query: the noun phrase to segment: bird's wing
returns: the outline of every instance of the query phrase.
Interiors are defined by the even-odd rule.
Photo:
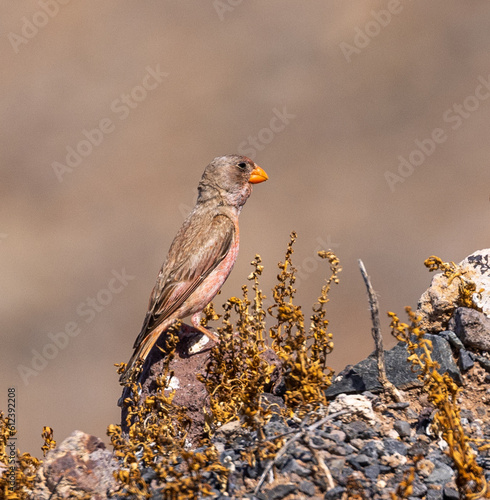
[[[182,305],[204,280],[222,261],[228,253],[234,241],[235,225],[229,217],[220,214],[214,217],[207,231],[195,231],[189,230],[185,233],[185,243],[176,249],[171,247],[167,261],[162,268],[150,298],[149,306],[142,329],[135,342],[134,348],[137,349],[146,336],[168,318]],[[194,252],[188,252],[191,247]]]

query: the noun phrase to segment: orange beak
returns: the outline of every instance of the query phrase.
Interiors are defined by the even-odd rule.
[[[256,164],[255,167],[253,171],[252,171],[250,175],[249,182],[253,184],[260,183],[265,181],[268,180],[268,176],[264,170]]]

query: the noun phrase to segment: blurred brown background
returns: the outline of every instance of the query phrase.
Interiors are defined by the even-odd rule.
[[[362,257],[379,294],[386,345],[393,346],[384,312],[415,304],[432,279],[422,262],[432,254],[457,262],[475,250],[488,247],[490,98],[484,83],[490,79],[490,6],[486,0],[414,2],[406,0],[345,2],[314,0],[304,3],[282,0],[236,2],[229,0],[200,2],[23,0],[0,6],[0,62],[1,164],[0,263],[2,344],[0,366],[0,408],[7,409],[7,387],[16,387],[19,448],[40,455],[42,425],[52,425],[58,442],[76,428],[105,438],[106,425],[119,422],[119,387],[113,363],[127,361],[144,317],[150,290],[172,239],[195,199],[197,183],[206,164],[215,156],[236,152],[249,153],[268,173],[271,180],[256,187],[241,216],[241,252],[233,273],[215,304],[240,293],[256,251],[262,255],[266,268],[262,283],[267,292],[275,282],[276,262],[283,257],[291,229],[299,233],[294,257],[300,273],[298,300],[307,312],[329,271],[315,259],[316,249],[330,246],[340,257],[344,270],[327,306],[336,348],[329,362],[337,371],[371,353],[370,320],[365,290],[356,262]],[[398,171],[399,155],[419,165]],[[387,171],[400,177],[390,186],[385,177]],[[127,275],[119,282],[111,281],[115,273]],[[434,134],[440,143],[426,141]],[[81,150],[78,159],[70,148]]]

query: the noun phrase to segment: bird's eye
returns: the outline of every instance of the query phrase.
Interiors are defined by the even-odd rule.
[[[245,162],[241,162],[236,165],[241,169],[245,169],[247,166],[247,164]]]

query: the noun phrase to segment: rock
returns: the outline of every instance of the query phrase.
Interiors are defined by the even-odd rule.
[[[426,500],[443,500],[443,493],[442,489],[440,490],[428,489],[426,497]]]
[[[368,466],[364,470],[364,475],[373,482],[376,481],[380,473],[380,466],[376,464]]]
[[[401,441],[393,439],[385,439],[383,442],[384,449],[382,455],[392,455],[397,453],[403,456],[407,455],[408,448],[406,444]]]
[[[118,462],[113,459],[113,453],[105,449],[104,443],[98,438],[80,431],[75,431],[54,449],[49,451],[39,471],[33,496],[37,500],[46,500],[52,498],[69,498],[87,496],[95,500],[109,499],[108,492],[118,490],[118,485],[112,473],[119,468]]]
[[[418,415],[415,411],[410,408],[408,408],[406,412],[406,415],[407,419],[412,420],[418,419]]]
[[[408,458],[396,452],[395,453],[387,455],[382,456],[380,459],[380,463],[387,466],[391,469],[396,469],[406,464]]]
[[[187,408],[187,414],[190,418],[191,424],[187,436],[189,443],[196,444],[203,437],[205,422],[203,408],[209,411],[209,397],[204,385],[196,379],[196,375],[205,373],[206,366],[209,360],[210,350],[215,344],[204,336],[199,331],[188,325],[182,324],[179,333],[179,341],[175,350],[175,355],[170,363],[169,368],[173,375],[171,382],[171,389],[175,389],[173,404]],[[166,339],[163,334],[155,344],[147,358],[140,376],[142,388],[139,400],[141,402],[154,393],[156,389],[155,379],[163,372],[167,354]],[[271,376],[272,381],[270,390],[275,391],[275,387],[280,384],[282,377],[279,369],[280,361],[276,354],[271,349],[267,349],[261,356],[276,368]],[[128,413],[128,408],[124,403],[124,398],[130,394],[126,387],[118,403],[121,408],[121,424],[123,431],[127,432],[126,418]],[[277,413],[283,404],[282,399],[271,395],[267,399],[268,403],[273,405],[272,410]]]
[[[362,420],[356,420],[356,421],[345,424],[343,428],[345,433],[348,440],[351,441],[355,439],[367,439],[372,438],[375,434],[374,430],[370,427]]]
[[[405,402],[398,402],[394,403],[387,405],[387,409],[396,410],[401,410],[409,408],[410,404],[411,403]]]
[[[401,420],[399,420],[394,423],[394,428],[401,438],[402,437],[410,437],[411,433],[411,427],[409,423],[405,421]]]
[[[356,456],[350,457],[348,460],[351,465],[357,470],[368,466],[373,465],[374,460],[373,458],[368,456],[361,453]]]
[[[315,493],[315,486],[312,482],[308,481],[302,481],[298,486],[299,491],[309,496],[313,496]]]
[[[478,355],[474,355],[474,359],[480,364],[480,366],[488,372],[490,373],[490,360],[482,356]]]
[[[435,467],[434,463],[431,461],[426,459],[422,459],[417,462],[416,470],[417,469],[418,476],[425,478],[429,477],[432,473]]]
[[[475,417],[472,411],[468,409],[464,408],[463,407],[460,411],[460,418],[463,419],[461,420],[466,419],[466,421],[471,423],[474,422],[475,418]]]
[[[475,408],[476,412],[479,418],[482,418],[486,416],[487,415],[487,411],[485,407],[481,405],[480,405]]]
[[[374,392],[382,392],[382,387],[378,380],[378,372],[377,363],[373,353],[369,357],[355,365],[346,368],[335,378],[333,383],[326,391],[327,398],[331,399],[340,394],[362,393],[367,390]],[[404,343],[400,342],[393,348],[385,352],[385,362],[388,379],[400,390],[422,385],[417,376],[418,372],[413,372],[411,364],[407,362],[408,354]],[[432,359],[439,363],[440,367],[438,371],[442,373],[447,372],[457,383],[462,384],[462,376],[453,358],[451,347],[445,339],[435,335],[426,335],[427,339],[431,340],[433,347]]]
[[[457,490],[454,489],[450,487],[444,487],[443,494],[443,500],[460,500],[460,496]]]
[[[458,366],[462,373],[464,373],[470,369],[474,366],[474,362],[472,358],[469,353],[464,349],[459,350]]]
[[[360,453],[365,455],[374,459],[377,459],[381,454],[384,449],[381,441],[380,441],[373,440],[368,442],[364,445],[360,451]]]
[[[295,484],[280,484],[280,485],[265,491],[266,496],[268,500],[280,500],[292,493],[296,491],[297,488]]]
[[[447,331],[439,332],[438,335],[442,337],[449,342],[454,349],[458,351],[464,348],[464,346],[460,339],[457,336],[454,331],[450,330],[445,330]]]
[[[345,466],[346,460],[343,458],[335,458],[329,461],[329,467],[330,471],[333,476],[333,477],[337,479],[341,474]]]
[[[449,324],[450,328],[454,331],[463,344],[467,347],[488,352],[490,352],[490,319],[482,313],[474,309],[463,307],[459,307],[454,312],[454,314]]]
[[[311,470],[308,468],[301,465],[296,459],[290,459],[286,464],[281,470],[281,473],[284,474],[294,473],[301,477],[307,477],[311,475]]]
[[[328,433],[324,433],[321,435],[325,438],[330,439],[336,442],[337,444],[345,441],[346,437],[346,436],[345,432],[340,430],[335,429]]]
[[[291,453],[293,457],[305,463],[309,463],[314,461],[314,457],[312,452],[305,449],[299,449]]]
[[[427,483],[432,483],[436,484],[443,485],[450,481],[455,474],[453,470],[449,466],[438,460],[434,460],[434,470],[426,480]]]
[[[411,497],[419,498],[425,496],[428,490],[427,486],[416,477],[412,484],[412,490]]]
[[[346,490],[345,488],[340,486],[336,486],[325,493],[324,498],[324,500],[339,500],[344,497],[343,496]]]
[[[417,313],[422,317],[420,327],[428,333],[434,333],[445,330],[454,311],[459,305],[459,288],[461,280],[457,277],[450,280],[440,273],[435,275],[428,290],[423,294],[419,300]],[[464,278],[475,283],[477,291],[483,289],[481,294],[473,293],[473,301],[488,317],[490,313],[490,249],[475,251],[458,265],[464,273]]]
[[[360,395],[355,395],[339,394],[333,402],[328,406],[328,413],[332,414],[340,411],[347,410],[362,417],[372,424],[376,423],[378,419],[373,410],[371,401],[367,397]]]

